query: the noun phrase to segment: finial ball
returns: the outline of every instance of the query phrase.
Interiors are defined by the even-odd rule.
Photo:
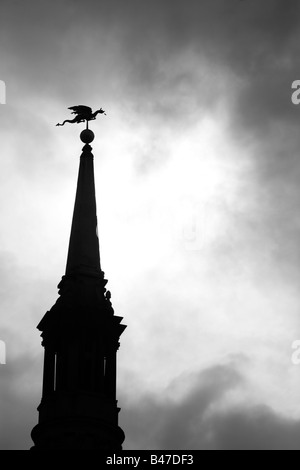
[[[89,129],[86,129],[81,132],[80,137],[81,141],[87,144],[91,143],[94,139],[95,136],[93,132]]]

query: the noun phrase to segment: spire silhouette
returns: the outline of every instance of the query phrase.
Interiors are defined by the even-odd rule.
[[[41,331],[42,343],[45,349],[42,399],[38,408],[39,414],[39,423],[32,429],[33,450],[55,449],[121,450],[124,439],[124,433],[118,425],[118,416],[120,409],[117,405],[116,394],[116,358],[119,345],[119,339],[127,325],[121,325],[122,317],[116,316],[111,301],[111,294],[105,287],[107,283],[100,265],[99,243],[97,233],[97,219],[92,148],[88,145],[94,138],[93,132],[88,129],[81,132],[81,140],[85,143],[80,159],[77,187],[65,274],[59,284],[59,297],[54,305],[44,316],[37,327]]]
[[[68,253],[66,269],[66,275],[76,271],[90,271],[96,273],[100,273],[101,269],[100,264],[100,259],[97,220],[96,203],[95,192],[93,155],[91,151],[92,149],[90,145],[86,143],[81,154],[80,161],[75,202]]]

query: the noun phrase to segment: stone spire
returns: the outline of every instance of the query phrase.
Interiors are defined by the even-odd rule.
[[[38,408],[39,414],[39,424],[32,429],[33,450],[54,449],[94,449],[121,450],[124,434],[118,424],[118,410],[116,396],[116,358],[120,337],[126,326],[121,324],[122,318],[115,315],[111,302],[111,294],[106,288],[107,281],[100,266],[99,244],[97,233],[97,220],[92,150],[89,144],[94,138],[93,132],[87,128],[81,134],[81,139],[85,144],[80,158],[80,162],[75,203],[65,275],[59,284],[59,297],[54,305],[43,317],[37,328],[41,331],[42,343],[45,349],[42,399]]]
[[[93,160],[92,148],[89,144],[93,139],[93,134],[91,130],[86,129],[81,133],[81,138],[85,143],[80,159],[76,196],[73,217],[70,239],[66,270],[66,274],[70,274],[77,271],[98,273],[101,271],[100,264],[99,243],[97,229],[97,220],[95,190]]]

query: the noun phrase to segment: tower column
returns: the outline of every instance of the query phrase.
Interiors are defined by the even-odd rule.
[[[116,398],[116,352],[117,351],[113,350],[108,353],[106,358],[105,373],[105,385],[104,385],[107,395],[113,399],[114,401]]]
[[[55,380],[55,353],[54,349],[47,347],[45,347],[44,354],[44,360],[43,383],[43,388],[42,393],[43,397],[44,397],[54,392]]]

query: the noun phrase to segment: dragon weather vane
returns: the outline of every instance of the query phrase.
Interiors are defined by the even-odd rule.
[[[66,122],[71,123],[78,123],[86,121],[86,129],[88,129],[88,122],[91,120],[95,120],[97,115],[100,114],[104,114],[106,115],[105,111],[101,108],[100,109],[95,111],[96,112],[92,112],[92,108],[83,105],[79,105],[77,106],[69,107],[68,109],[72,110],[72,114],[75,114],[75,117],[71,120],[67,120],[67,119],[60,124],[60,123],[56,124],[56,126],[63,126]]]

